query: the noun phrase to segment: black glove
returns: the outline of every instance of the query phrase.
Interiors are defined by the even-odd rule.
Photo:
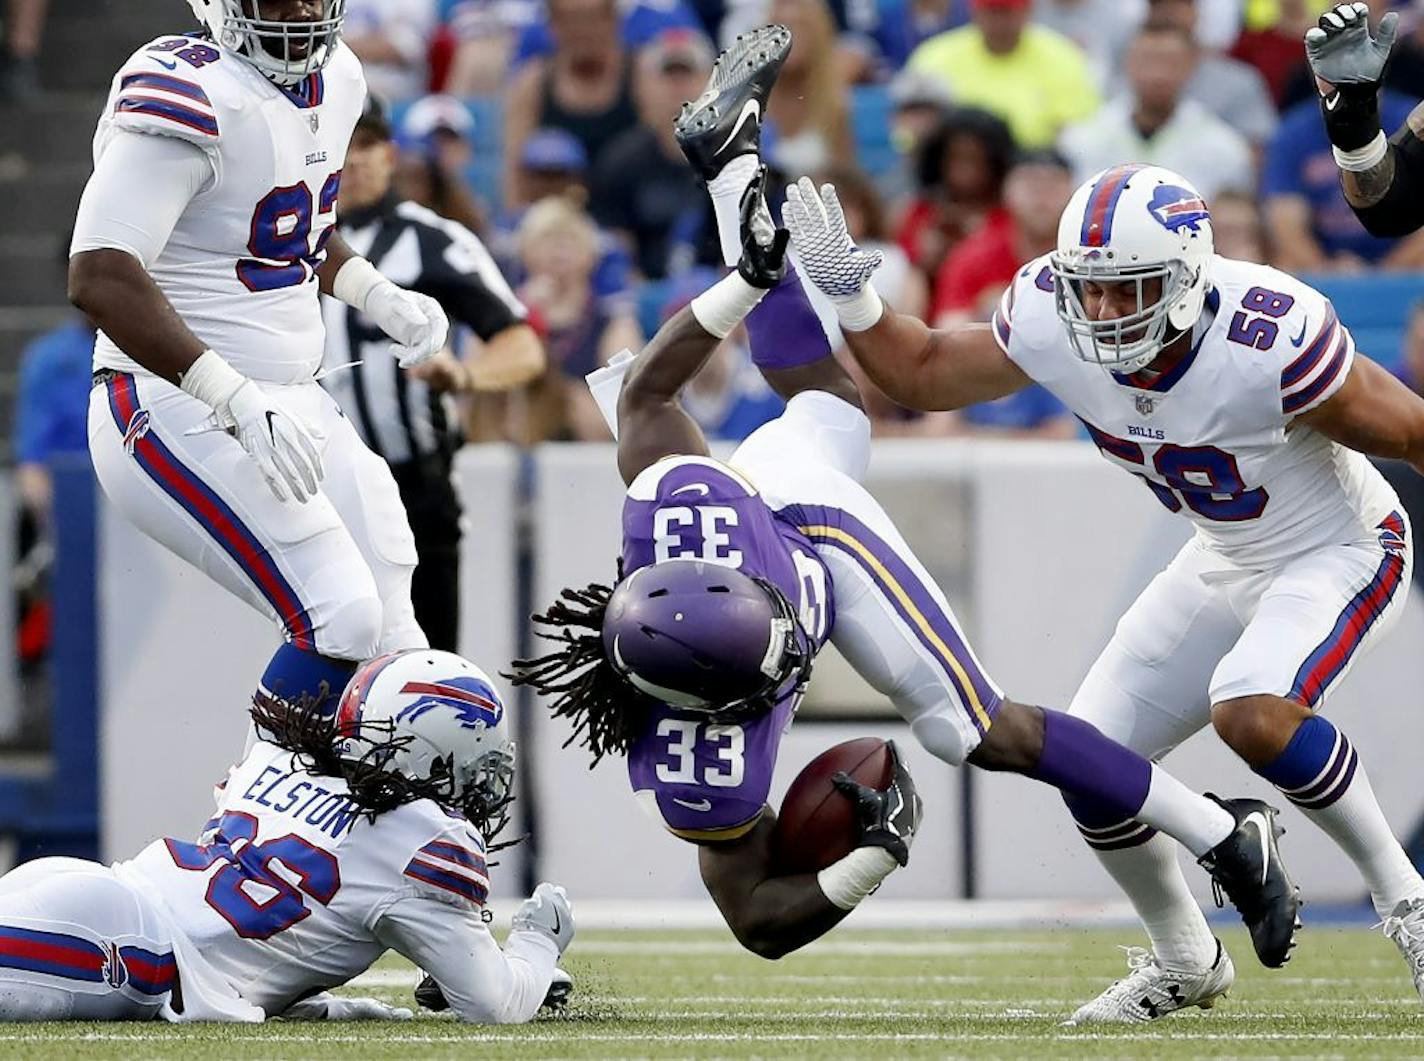
[[[415,1001],[421,1008],[434,1012],[442,1012],[450,1007],[440,987],[432,976],[426,975],[415,989],[414,994]]]
[[[1342,151],[1353,151],[1367,146],[1381,131],[1378,96],[1397,33],[1398,13],[1390,12],[1383,16],[1373,37],[1368,22],[1368,5],[1356,2],[1337,5],[1320,17],[1318,26],[1307,31],[1305,42],[1308,61],[1315,76],[1335,87],[1320,100],[1329,140]]]
[[[762,166],[747,187],[740,202],[740,234],[742,253],[737,266],[739,274],[752,286],[763,289],[775,288],[785,276],[787,266],[786,249],[791,235],[787,229],[776,227],[766,202],[764,192],[767,179],[767,166]]]
[[[859,833],[857,847],[874,846],[884,848],[902,867],[907,866],[910,846],[922,816],[923,803],[893,741],[888,746],[893,765],[891,782],[885,790],[878,790],[859,783],[843,770],[832,777],[833,786],[853,802]]]

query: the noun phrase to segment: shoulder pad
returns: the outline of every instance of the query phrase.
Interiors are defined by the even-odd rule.
[[[414,850],[406,862],[402,871],[406,884],[424,897],[459,907],[478,910],[483,908],[489,894],[489,881],[484,842],[467,820],[442,814],[434,836]],[[421,804],[407,804],[412,809]],[[424,835],[431,835],[428,828]]]
[[[109,116],[115,126],[133,131],[178,137],[205,147],[215,145],[220,135],[218,90],[222,65],[239,61],[206,40],[178,35],[157,38],[134,53],[116,75],[111,91]]]
[[[991,319],[991,327],[995,338],[1005,353],[1009,352],[1010,341],[1016,321],[1016,311],[1021,317],[1032,317],[1040,307],[1032,305],[1035,299],[1048,296],[1046,307],[1056,323],[1056,312],[1051,301],[1054,289],[1052,274],[1047,255],[1023,265],[1006,289]],[[1024,306],[1029,308],[1027,313],[1020,312]]]

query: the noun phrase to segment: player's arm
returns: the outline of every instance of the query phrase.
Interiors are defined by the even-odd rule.
[[[1424,106],[1415,109],[1403,126],[1387,141],[1380,120],[1379,92],[1397,32],[1398,13],[1385,13],[1373,35],[1369,28],[1367,3],[1344,3],[1327,11],[1306,35],[1306,52],[1321,94],[1322,115],[1341,175],[1344,195],[1365,228],[1378,237],[1404,236],[1424,225]]]
[[[1345,380],[1331,397],[1299,417],[1299,421],[1344,445],[1370,455],[1407,461],[1424,473],[1424,400],[1390,373],[1365,356],[1356,354]]]
[[[325,257],[316,270],[321,292],[332,296],[370,317],[394,342],[400,367],[407,368],[428,360],[443,348],[448,334],[448,320],[440,305],[428,296],[402,288],[379,272],[371,262],[354,251],[338,233],[332,231],[325,245]]]
[[[920,320],[890,311],[869,285],[869,278],[881,260],[879,254],[863,252],[852,243],[834,187],[826,183],[818,193],[811,181],[804,177],[788,190],[784,219],[808,278],[834,302],[851,352],[873,382],[893,400],[909,408],[926,411],[955,409],[1011,394],[1031,384],[1031,379],[1003,352],[989,325],[972,324],[946,329],[931,329]]]

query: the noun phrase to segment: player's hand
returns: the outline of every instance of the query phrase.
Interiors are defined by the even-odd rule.
[[[881,252],[860,250],[851,239],[843,210],[832,184],[823,184],[818,194],[810,178],[803,177],[787,189],[783,220],[804,271],[813,284],[834,301],[849,301],[859,296],[882,261]]]
[[[903,867],[908,864],[909,850],[923,814],[923,805],[909,772],[902,761],[892,740],[888,745],[893,765],[891,782],[885,790],[878,790],[857,782],[843,770],[832,777],[833,786],[853,802],[860,835],[856,847],[873,846],[883,848]]]
[[[254,381],[248,380],[215,410],[218,425],[233,435],[254,461],[277,498],[284,501],[289,497],[301,503],[316,495],[323,471],[318,445],[310,430],[296,417],[282,409]]]
[[[1383,16],[1374,36],[1369,29],[1367,4],[1357,2],[1337,5],[1320,17],[1318,25],[1306,32],[1305,41],[1307,57],[1322,95],[1322,112],[1332,144],[1344,151],[1357,150],[1369,144],[1380,131],[1378,94],[1397,34],[1398,14],[1392,11]]]
[[[397,345],[396,351],[400,367],[407,368],[427,360],[444,347],[449,329],[448,318],[438,302],[428,296],[402,288],[386,279],[372,289],[367,297],[364,311]]]
[[[563,887],[546,882],[537,886],[532,896],[519,907],[512,919],[512,931],[533,931],[544,935],[555,943],[561,956],[574,937],[575,927],[570,903]]]
[[[410,1008],[394,1007],[373,998],[357,998],[338,996],[323,992],[293,1004],[281,1014],[284,1020],[328,1020],[337,1021],[412,1020],[414,1015]]]
[[[763,289],[773,289],[784,278],[786,271],[786,248],[791,235],[788,229],[776,227],[765,200],[765,187],[768,171],[763,164],[744,192],[740,204],[740,236],[742,253],[737,266],[739,274],[752,286]]]

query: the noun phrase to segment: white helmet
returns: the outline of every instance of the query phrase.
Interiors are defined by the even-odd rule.
[[[248,61],[271,80],[280,85],[291,86],[323,68],[334,55],[341,32],[347,0],[323,0],[323,17],[310,22],[284,22],[259,18],[258,0],[188,0],[190,7],[218,44]],[[306,45],[304,56],[298,59],[291,57],[293,46]],[[245,14],[244,4],[251,4],[252,15]]]
[[[1205,201],[1185,178],[1161,167],[1131,164],[1107,169],[1077,188],[1060,220],[1056,250],[1050,257],[1058,316],[1067,329],[1076,354],[1085,360],[1131,374],[1147,365],[1179,334],[1190,331],[1202,312],[1209,285],[1208,269],[1214,250],[1212,226]],[[1137,312],[1114,320],[1092,321],[1083,306],[1082,286],[1085,282],[1108,283],[1136,282]],[[1155,277],[1161,280],[1161,297],[1144,305],[1144,286]]]
[[[421,649],[387,654],[368,661],[353,674],[336,709],[336,753],[359,774],[393,774],[410,782],[410,790],[463,812],[489,840],[502,825],[511,796],[515,749],[500,696],[482,670],[460,656],[444,651]]]

